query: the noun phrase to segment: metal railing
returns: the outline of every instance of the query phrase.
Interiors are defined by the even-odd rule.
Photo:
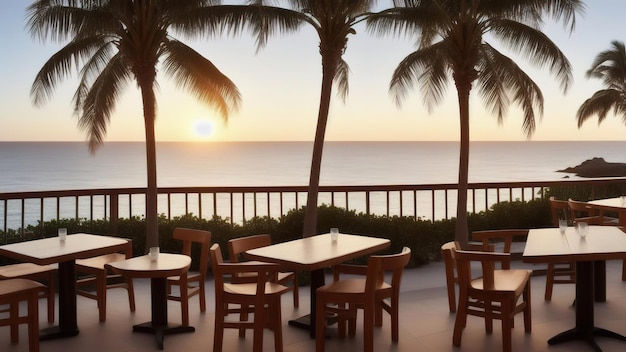
[[[114,188],[52,191],[0,193],[0,215],[3,230],[16,229],[54,219],[70,218],[91,220],[100,219],[109,220],[116,224],[118,219],[145,215],[145,188]],[[262,216],[280,218],[292,209],[297,209],[306,204],[307,186],[270,186],[266,187],[185,187],[159,188],[159,200],[158,211],[169,219],[175,216],[193,214],[201,218],[221,217],[240,224],[253,217]],[[409,216],[428,220],[449,219],[456,213],[457,184],[424,184],[419,185],[321,186],[319,192],[319,204],[327,204],[367,214]],[[525,201],[543,197],[547,188],[555,186],[591,186],[593,195],[597,189],[611,185],[626,187],[626,178],[609,178],[605,179],[577,179],[553,181],[474,183],[469,184],[468,211],[474,213],[489,209],[494,203],[517,200]]]

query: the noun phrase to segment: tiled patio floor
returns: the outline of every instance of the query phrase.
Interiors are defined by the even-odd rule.
[[[494,334],[489,336],[485,334],[483,320],[470,316],[460,349],[453,347],[451,341],[455,315],[448,312],[443,266],[439,261],[420,268],[406,270],[402,288],[400,320],[400,340],[398,344],[391,344],[389,322],[385,320],[383,329],[375,329],[375,351],[413,352],[418,351],[501,351],[500,323],[494,324]],[[41,352],[138,352],[158,350],[152,335],[132,332],[132,325],[148,321],[150,316],[149,282],[145,280],[136,280],[137,311],[133,314],[129,312],[125,290],[109,290],[108,318],[105,323],[98,323],[96,302],[79,296],[78,301],[80,335],[70,338],[41,342]],[[574,326],[574,310],[572,306],[574,291],[574,285],[556,285],[552,302],[544,302],[545,276],[532,277],[532,334],[524,334],[521,314],[517,319],[513,334],[513,351],[551,351],[594,351],[591,347],[580,341],[566,343],[556,346],[549,346],[546,341],[555,334]],[[195,333],[165,336],[164,351],[204,352],[212,350],[214,313],[213,300],[213,281],[208,279],[208,312],[200,315],[196,297],[191,302],[191,323],[196,329]],[[607,302],[596,304],[596,325],[626,335],[626,283],[621,281],[621,262],[613,261],[607,263]],[[301,307],[297,310],[293,309],[290,295],[283,296],[284,352],[303,352],[314,351],[314,341],[310,339],[307,332],[288,326],[286,321],[309,312],[309,288],[304,286],[301,290]],[[340,340],[335,337],[326,340],[326,351],[335,352],[362,351],[362,334],[359,326],[356,338]],[[246,339],[239,339],[235,330],[227,330],[225,336],[224,351],[251,351],[252,341],[251,331]],[[21,329],[22,343],[10,346],[8,328],[0,328],[0,351],[11,352],[28,352],[25,325]],[[599,337],[598,342],[603,351],[625,351],[626,342]],[[180,309],[177,302],[169,302],[170,322],[180,322]],[[271,331],[265,331],[265,351],[273,351],[273,337]],[[40,314],[42,327],[46,327],[45,314]]]

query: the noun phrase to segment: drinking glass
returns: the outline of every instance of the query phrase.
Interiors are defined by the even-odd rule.
[[[559,222],[559,229],[561,234],[563,234],[565,233],[568,226],[567,220],[563,219],[560,219]]]
[[[332,242],[336,242],[338,238],[339,231],[338,228],[331,228],[330,230],[331,238]]]
[[[58,235],[59,239],[61,242],[65,242],[67,235],[67,228],[59,228],[58,231]]]
[[[151,247],[149,250],[149,257],[151,261],[157,261],[159,256],[160,248],[158,247]]]
[[[578,222],[577,225],[577,230],[578,234],[581,238],[585,238],[588,232],[588,224],[585,222]]]

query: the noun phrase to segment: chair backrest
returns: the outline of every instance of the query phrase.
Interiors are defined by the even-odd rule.
[[[568,201],[561,200],[557,200],[553,195],[549,200],[551,212],[551,217],[553,226],[558,227],[560,219],[564,219],[568,221],[568,224],[571,224],[570,211]]]
[[[268,234],[262,234],[260,235],[256,235],[241,237],[229,240],[228,244],[229,256],[230,262],[235,263],[241,262],[242,258],[241,255],[245,252],[252,249],[263,247],[271,245],[271,236]]]
[[[404,247],[400,253],[388,255],[373,255],[368,258],[368,267],[366,281],[366,292],[370,292],[373,294],[376,288],[384,282],[386,272],[390,272],[392,275],[391,285],[394,291],[399,292],[404,267],[409,263],[411,252],[410,248]]]
[[[582,221],[586,222],[590,224],[600,224],[600,217],[596,215],[596,209],[591,205],[589,203],[568,199],[568,205],[570,209],[570,216],[573,223],[575,223],[578,221]]]
[[[449,241],[451,242],[444,243],[441,247],[441,253],[444,263],[446,273],[446,277],[449,278],[456,279],[455,270],[456,263],[455,262],[455,258],[454,254],[456,249],[460,249],[456,241]]]
[[[481,275],[476,276],[482,276],[483,282],[482,290],[493,290],[495,283],[494,279],[495,263],[500,262],[502,267],[510,267],[510,253],[502,253],[486,252],[470,251],[456,250],[455,257],[457,267],[458,281],[459,287],[461,294],[466,293],[472,288],[472,281],[475,277],[472,277],[471,262],[481,262]]]
[[[209,250],[211,267],[214,275],[215,285],[215,292],[216,298],[223,293],[225,280],[223,279],[228,275],[242,273],[256,273],[255,278],[255,282],[257,283],[256,294],[262,296],[265,292],[266,282],[270,281],[271,278],[274,277],[279,268],[278,264],[257,262],[251,263],[224,263],[223,256],[219,244],[216,243],[211,246]],[[256,298],[262,301],[263,297],[258,297]]]
[[[200,254],[199,272],[204,278],[208,272],[209,254],[209,248],[212,236],[210,231],[203,230],[184,228],[175,228],[173,234],[174,239],[182,241],[182,254],[191,256],[192,246],[193,243],[201,245]]]
[[[503,248],[502,253],[511,253],[511,249],[514,239],[522,239],[525,241],[528,235],[529,229],[502,229],[500,230],[492,230],[476,231],[472,232],[472,238],[473,240],[482,242],[482,251],[487,252],[493,252],[495,247],[494,244],[499,242],[503,243]],[[510,267],[503,264],[503,269],[507,269]]]

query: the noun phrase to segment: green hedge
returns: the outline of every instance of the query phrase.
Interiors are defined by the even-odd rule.
[[[319,207],[318,220],[318,230],[325,233],[331,227],[338,227],[341,232],[389,238],[392,246],[384,253],[397,253],[405,246],[412,249],[412,258],[410,266],[419,266],[440,259],[440,245],[454,239],[455,219],[431,221],[410,217],[370,215],[324,205]],[[228,240],[242,236],[265,233],[271,234],[274,242],[286,241],[300,237],[304,216],[304,207],[290,212],[281,218],[257,217],[247,221],[243,224],[231,224],[229,220],[218,217],[210,219],[201,219],[192,214],[178,217],[168,220],[162,215],[159,220],[160,246],[164,252],[180,252],[180,242],[172,239],[173,228],[184,227],[210,230],[212,234],[212,241],[219,244],[225,252]],[[516,201],[498,203],[489,210],[469,215],[469,230],[546,227],[551,225],[548,200],[534,200],[527,202]],[[113,233],[112,223],[103,220],[69,219],[47,221],[38,225],[28,226],[23,230],[10,230],[5,234],[0,231],[0,237],[5,243],[9,243],[39,238],[42,232],[46,238],[56,236],[58,227],[67,227],[69,233],[83,232],[108,235]],[[134,256],[145,252],[145,222],[143,218],[133,217],[118,220],[118,236],[133,239]],[[355,262],[364,263],[366,258],[359,258]]]

